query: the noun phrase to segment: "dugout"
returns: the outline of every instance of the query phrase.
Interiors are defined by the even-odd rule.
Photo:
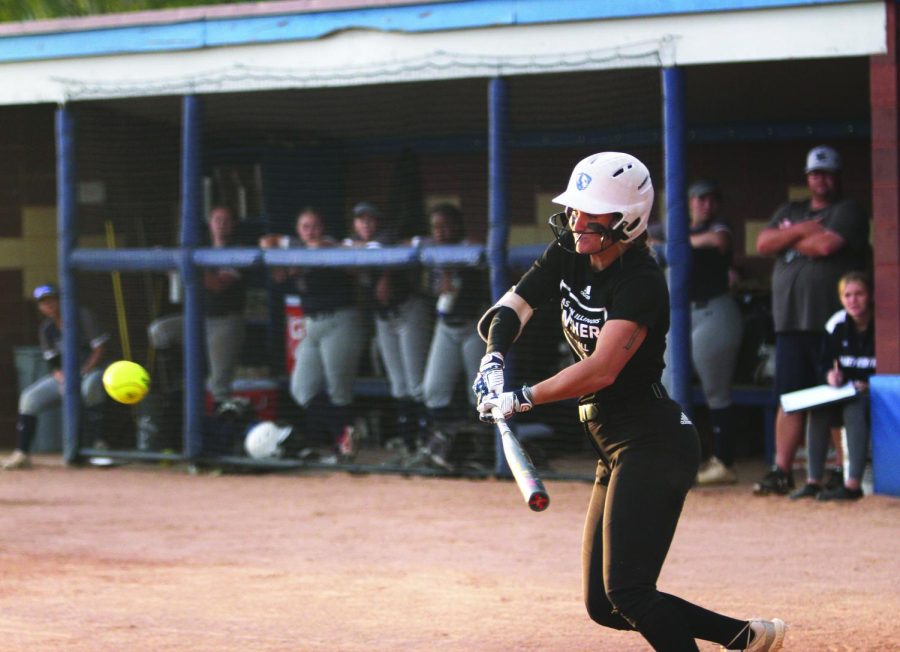
[[[419,82],[383,86],[219,94],[197,97],[202,179],[202,215],[209,205],[223,201],[236,207],[241,216],[238,244],[252,248],[261,232],[291,233],[297,206],[320,205],[328,218],[327,230],[338,239],[348,233],[350,206],[363,198],[384,206],[388,216],[398,215],[396,227],[402,237],[426,232],[425,209],[431,197],[450,197],[465,209],[468,229],[475,239],[485,243],[488,232],[487,134],[490,84],[484,79]],[[512,265],[519,272],[548,237],[543,221],[552,210],[548,200],[565,180],[567,162],[580,155],[584,147],[605,148],[610,141],[646,159],[656,179],[664,178],[660,74],[655,68],[512,78],[504,83],[512,129],[506,152],[508,208]],[[99,100],[71,104],[76,146],[76,168],[83,179],[101,179],[108,199],[100,209],[88,205],[78,210],[84,237],[103,228],[108,214],[119,245],[145,249],[173,247],[179,243],[178,206],[182,97]],[[253,283],[255,314],[249,317],[243,362],[252,378],[280,376],[282,295],[267,286],[256,255],[243,251]],[[143,325],[160,313],[181,308],[158,304],[166,294],[164,268],[123,276],[125,296],[142,298],[135,307],[128,306],[130,336],[139,347]],[[770,143],[747,144],[748,133],[734,133],[731,142],[717,142],[718,155],[706,154],[708,168],[724,170],[739,150],[761,162],[772,156]],[[762,284],[766,261],[743,253],[737,263],[746,266],[749,282]],[[578,103],[569,102],[549,119],[546,102],[575,93],[587,87]],[[750,77],[742,86],[750,88],[771,74],[765,69],[746,69],[731,73]],[[817,131],[865,131],[860,121],[837,125],[816,124]],[[688,137],[702,147],[716,137],[700,129]],[[427,94],[439,109],[426,111],[412,99]],[[857,155],[846,146],[848,160],[865,160],[863,143],[857,143]],[[537,372],[536,361],[522,354],[522,368]],[[749,213],[763,212],[748,201],[734,198]],[[696,71],[702,89],[713,69]],[[87,288],[104,281],[85,271]],[[801,140],[793,147],[797,159],[802,159],[805,143]],[[795,116],[809,114],[811,108],[797,105]],[[604,106],[603,94],[615,97],[614,105]],[[406,127],[423,113],[413,132]],[[145,359],[146,351],[135,350],[136,359]],[[603,106],[600,119],[593,117],[597,106]],[[417,207],[409,212],[398,200]],[[344,132],[343,125],[363,123]]]
[[[485,242],[495,294],[508,284],[506,260],[518,266],[548,234],[542,222],[552,210],[547,200],[564,184],[573,160],[598,149],[627,148],[647,162],[657,184],[657,217],[683,224],[684,188],[691,177],[716,175],[727,195],[726,209],[735,221],[737,261],[746,271],[750,296],[764,295],[769,263],[748,251],[754,230],[800,181],[799,166],[808,147],[826,141],[838,147],[846,160],[845,191],[873,206],[871,56],[887,49],[882,19],[893,6],[875,2],[782,3],[733,12],[729,3],[715,3],[699,15],[677,5],[660,13],[570,3],[527,2],[514,14],[508,2],[438,2],[427,19],[414,12],[415,4],[387,2],[367,13],[349,1],[333,11],[311,12],[291,2],[250,13],[224,13],[209,9],[115,21],[99,18],[6,31],[0,39],[0,78],[12,83],[3,101],[12,151],[43,155],[6,178],[9,188],[39,177],[44,190],[34,194],[52,206],[46,155],[52,148],[49,101],[66,101],[56,115],[59,198],[63,267],[72,270],[80,298],[117,320],[110,272],[118,272],[127,304],[129,337],[136,358],[142,355],[142,328],[161,309],[167,271],[179,271],[187,282],[186,313],[200,310],[190,286],[204,265],[226,262],[248,270],[256,298],[246,347],[252,356],[264,350],[271,373],[278,363],[279,309],[263,268],[272,263],[251,246],[260,232],[287,232],[298,205],[322,204],[333,236],[345,236],[350,207],[358,200],[373,200],[395,218],[398,235],[422,233],[427,204],[448,198],[462,206],[471,235]],[[212,201],[238,206],[243,246],[223,259],[205,249],[200,217]],[[203,376],[198,332],[188,333],[198,359],[188,370],[195,382]],[[673,330],[684,332],[684,302],[675,291]],[[17,298],[37,271],[25,263],[19,269]],[[197,428],[198,396],[188,396],[188,431]],[[389,264],[403,267],[417,261],[420,253],[405,251]],[[132,25],[142,25],[156,36],[133,42]],[[821,79],[839,80],[841,93],[822,88]],[[185,37],[178,45],[155,37],[177,32]],[[765,36],[768,51],[746,48]],[[18,213],[29,201],[14,201],[8,214]],[[12,217],[8,233],[23,235]]]

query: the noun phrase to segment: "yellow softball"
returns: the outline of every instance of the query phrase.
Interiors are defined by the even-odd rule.
[[[120,360],[109,365],[105,371],[102,379],[104,387],[109,395],[115,400],[124,404],[134,404],[140,402],[146,395],[149,390],[150,382],[150,377],[147,371],[139,364],[126,360]]]

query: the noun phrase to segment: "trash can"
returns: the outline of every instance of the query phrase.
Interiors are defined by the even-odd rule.
[[[37,453],[62,452],[62,402],[38,414],[37,428],[32,445],[32,452]],[[14,363],[16,368],[19,393],[26,387],[50,372],[47,362],[43,358],[40,346],[22,346],[14,348]]]

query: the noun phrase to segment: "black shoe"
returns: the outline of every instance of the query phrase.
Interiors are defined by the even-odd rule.
[[[762,496],[772,494],[785,495],[795,488],[792,474],[787,473],[776,466],[765,475],[763,479],[755,484],[753,490],[753,494]]]
[[[816,483],[805,483],[803,487],[790,494],[789,498],[792,500],[796,500],[806,498],[816,498],[823,490],[822,486]]]
[[[824,485],[824,489],[831,491],[839,488],[843,486],[843,471],[842,467],[834,467],[830,469],[830,474],[828,479]]]
[[[822,501],[853,501],[861,499],[864,495],[862,489],[851,489],[842,485],[834,490],[824,490],[817,496],[817,500]]]

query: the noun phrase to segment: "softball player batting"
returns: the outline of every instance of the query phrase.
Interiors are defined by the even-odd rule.
[[[498,408],[508,417],[539,404],[579,397],[579,418],[600,459],[585,525],[582,552],[584,600],[591,619],[609,628],[638,631],[655,650],[698,650],[695,638],[717,642],[727,649],[780,650],[787,626],[780,620],[737,620],[656,590],[656,583],[675,531],[685,497],[698,472],[700,444],[696,429],[660,384],[669,311],[665,277],[647,248],[646,227],[655,194],[648,170],[638,159],[625,153],[607,152],[588,157],[575,165],[566,191],[553,200],[567,208],[549,219],[557,239],[523,277],[479,321],[479,332],[488,344],[475,384],[481,418],[491,420],[491,409]],[[560,301],[563,334],[578,361],[546,380],[511,391],[504,391],[503,358],[536,308],[552,298]]]

